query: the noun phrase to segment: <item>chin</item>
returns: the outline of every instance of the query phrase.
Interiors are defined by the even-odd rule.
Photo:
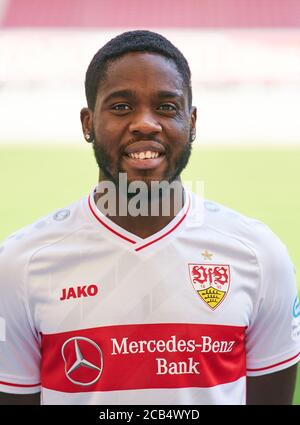
[[[167,176],[128,176],[127,181],[128,179],[128,184],[138,181],[138,182],[142,182],[146,184],[149,188],[152,182],[157,182],[168,181]]]

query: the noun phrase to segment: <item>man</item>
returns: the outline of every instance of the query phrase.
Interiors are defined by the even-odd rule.
[[[86,92],[88,107],[81,111],[82,130],[86,140],[92,143],[100,172],[99,185],[88,197],[50,215],[9,238],[2,247],[0,257],[0,315],[5,325],[0,344],[0,386],[2,403],[39,403],[40,390],[43,404],[254,404],[289,404],[292,400],[300,348],[297,293],[294,271],[285,248],[266,226],[215,203],[203,200],[181,186],[180,174],[188,162],[195,134],[196,108],[192,106],[192,97],[189,66],[182,53],[161,35],[147,31],[135,31],[122,34],[112,40],[96,53],[86,73]],[[155,192],[155,183],[163,183],[167,189]],[[134,185],[140,190],[138,202],[134,202]],[[143,214],[135,214],[143,203]],[[166,202],[171,207],[166,215]]]

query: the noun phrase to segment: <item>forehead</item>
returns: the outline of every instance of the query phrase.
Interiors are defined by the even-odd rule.
[[[108,66],[104,79],[100,84],[98,90],[98,95],[102,96],[111,91],[126,89],[130,89],[135,91],[150,92],[162,90],[174,90],[183,92],[184,88],[183,79],[174,62],[159,54],[142,52],[130,52],[112,61]]]

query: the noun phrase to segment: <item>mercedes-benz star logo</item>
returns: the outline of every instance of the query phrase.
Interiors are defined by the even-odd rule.
[[[82,386],[88,386],[93,384],[99,380],[103,369],[103,356],[100,347],[93,341],[84,337],[73,337],[65,341],[61,349],[61,353],[65,364],[65,373],[67,378],[74,384]],[[86,380],[82,378],[84,374],[82,373],[85,368],[87,373],[89,371]],[[70,359],[74,358],[75,353],[75,362],[74,360],[70,366]],[[75,371],[79,371],[79,373]]]

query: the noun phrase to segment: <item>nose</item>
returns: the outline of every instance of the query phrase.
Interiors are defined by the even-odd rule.
[[[136,134],[148,135],[154,133],[160,133],[162,130],[161,124],[157,121],[155,116],[150,112],[152,111],[141,111],[141,112],[134,114],[132,122],[130,123],[129,130],[131,133]]]

